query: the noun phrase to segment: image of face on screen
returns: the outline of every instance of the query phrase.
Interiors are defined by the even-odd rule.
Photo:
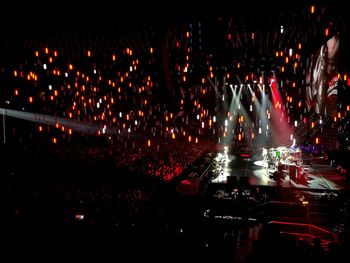
[[[338,79],[337,78],[336,65],[338,52],[339,40],[337,36],[335,36],[322,45],[316,57],[315,65],[312,71],[312,81],[310,87],[311,88],[309,96],[312,104],[316,113],[323,115],[333,116],[336,110],[337,94]]]
[[[320,114],[324,114],[325,110],[326,99],[327,85],[327,46],[323,45],[320,50],[320,51],[313,73],[313,78],[312,89],[315,102],[315,112]]]

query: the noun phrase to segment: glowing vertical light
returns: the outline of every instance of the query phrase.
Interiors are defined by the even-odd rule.
[[[310,9],[311,14],[314,14],[315,12],[315,6],[313,4],[311,7],[311,11]]]
[[[289,50],[289,56],[291,57],[293,54],[293,49],[291,47]]]

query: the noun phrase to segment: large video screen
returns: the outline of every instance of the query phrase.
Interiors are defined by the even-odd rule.
[[[307,64],[306,87],[307,87],[306,94],[306,98],[308,109],[322,115],[333,116],[336,112],[337,107],[338,81],[338,68],[339,36],[335,35],[325,43],[321,47],[316,53],[312,55],[308,66]]]

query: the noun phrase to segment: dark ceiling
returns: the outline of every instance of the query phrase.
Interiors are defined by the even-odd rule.
[[[177,0],[168,1],[150,0],[126,0],[122,1],[118,0],[76,1],[66,1],[68,0],[46,2],[33,0],[24,2],[8,3],[0,8],[0,21],[3,33],[20,34],[41,31],[45,33],[56,30],[62,31],[76,29],[90,30],[90,28],[107,28],[117,26],[127,28],[129,24],[134,22],[134,20],[147,19],[158,25],[167,25],[179,20],[203,19],[204,18],[214,19],[223,16],[231,16],[237,19],[237,25],[248,25],[254,27],[264,27],[274,23],[278,24],[281,17],[287,22],[290,21],[292,15],[295,13],[300,15],[307,5],[311,5],[312,1],[308,2],[304,1],[272,1],[268,0],[262,1],[239,1],[231,0],[199,1]],[[322,1],[324,6],[331,10],[338,16],[347,16],[350,12],[350,2],[336,3],[333,1]]]

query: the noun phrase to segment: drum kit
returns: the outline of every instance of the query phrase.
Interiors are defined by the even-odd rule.
[[[276,169],[278,172],[283,174],[283,170],[284,171],[288,172],[290,178],[295,180],[300,179],[302,174],[301,171],[302,160],[301,155],[301,150],[297,148],[298,149],[294,149],[285,147],[279,147],[277,148],[270,148],[266,156],[266,160],[268,164],[268,168],[272,169]]]

